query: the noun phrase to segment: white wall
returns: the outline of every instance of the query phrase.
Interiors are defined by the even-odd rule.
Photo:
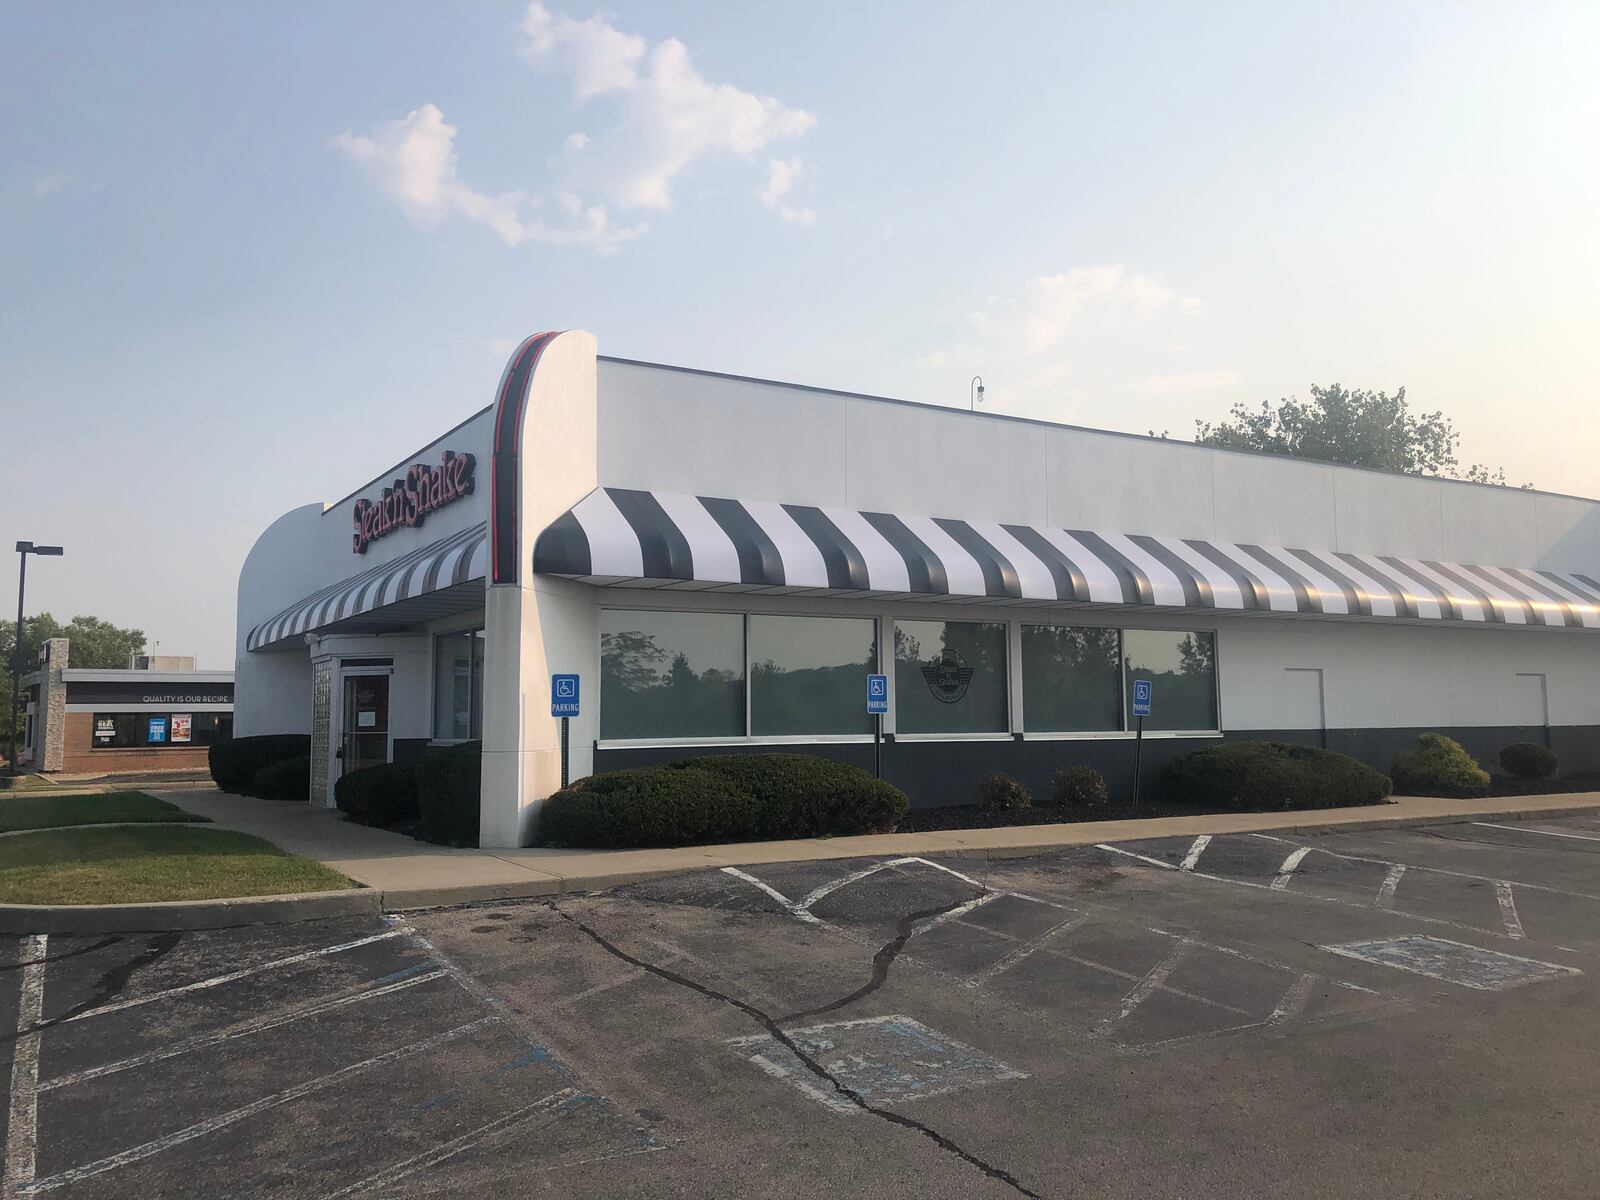
[[[599,474],[602,485],[839,507],[1404,556],[1473,563],[1593,572],[1600,568],[1600,502],[1288,460],[1116,434],[606,359],[599,370]]]

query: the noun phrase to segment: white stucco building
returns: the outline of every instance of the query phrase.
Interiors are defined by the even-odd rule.
[[[586,332],[531,336],[514,352],[492,404],[339,502],[294,508],[259,536],[239,584],[235,734],[312,733],[314,802],[329,803],[340,770],[482,737],[482,843],[510,847],[530,838],[539,801],[560,784],[559,722],[550,716],[550,674],[579,674],[583,709],[571,726],[571,776],[706,752],[795,746],[871,766],[873,729],[864,710],[865,675],[876,668],[891,677],[882,771],[921,804],[965,802],[985,772],[1001,768],[1041,791],[1054,767],[1086,762],[1124,786],[1132,765],[1127,693],[1134,676],[1155,682],[1154,713],[1145,726],[1146,766],[1217,738],[1272,738],[1320,743],[1380,766],[1421,729],[1449,732],[1487,763],[1512,740],[1549,741],[1570,769],[1600,769],[1600,502],[1567,496],[1389,474],[609,358]]]

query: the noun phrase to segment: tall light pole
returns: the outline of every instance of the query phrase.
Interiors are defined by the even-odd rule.
[[[15,780],[19,773],[17,757],[17,720],[20,680],[23,664],[22,652],[26,566],[28,554],[61,557],[64,551],[62,546],[40,546],[30,541],[17,541],[15,548],[19,555],[19,579],[17,613],[14,636],[10,706],[8,713],[8,783]]]
[[[985,387],[981,376],[974,376],[969,385],[969,411],[975,411],[975,403],[984,401]]]

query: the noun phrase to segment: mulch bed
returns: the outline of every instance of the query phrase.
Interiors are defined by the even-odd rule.
[[[1036,804],[1030,808],[1014,810],[987,810],[972,804],[908,810],[897,826],[897,832],[917,832],[1063,824],[1097,821],[1145,819],[1240,811],[1199,805],[1146,800],[1135,805],[1129,801],[1115,802],[1102,807],[1088,808]]]
[[[1484,792],[1476,795],[1492,798],[1508,798],[1552,794],[1565,794],[1600,791],[1600,772],[1579,772],[1553,779],[1526,779],[1504,776],[1492,776],[1490,787]],[[1406,794],[1455,799],[1455,793],[1451,793],[1418,789],[1408,789]]]

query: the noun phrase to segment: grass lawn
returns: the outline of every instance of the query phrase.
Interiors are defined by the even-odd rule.
[[[266,841],[248,834],[180,825],[153,825],[146,827],[50,830],[0,838],[0,903],[45,904],[99,904],[208,899],[342,889],[355,886],[349,879],[313,860],[288,854]]]
[[[202,822],[208,819],[188,813],[167,802],[136,791],[98,794],[54,795],[8,795],[0,792],[0,832],[115,822]]]

